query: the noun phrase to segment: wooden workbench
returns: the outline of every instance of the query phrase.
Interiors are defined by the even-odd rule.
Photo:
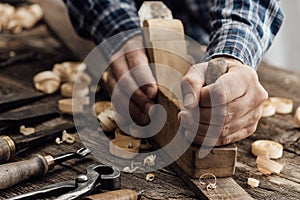
[[[236,143],[238,147],[238,162],[235,175],[232,178],[255,199],[299,199],[300,195],[300,129],[294,129],[292,122],[292,115],[277,115],[261,120],[254,135],[242,141]],[[32,82],[32,76],[38,72],[47,69],[51,69],[54,63],[62,61],[74,60],[75,58],[65,46],[49,31],[45,25],[41,24],[36,28],[30,31],[27,31],[18,36],[12,36],[8,34],[0,34],[0,52],[21,48],[25,44],[38,54],[32,58],[0,69],[0,76],[5,76],[12,79],[16,79],[28,87],[33,87]],[[197,199],[193,193],[178,177],[169,167],[154,172],[156,178],[152,183],[145,180],[145,174],[128,174],[122,173],[122,187],[138,190],[145,190],[142,199]],[[55,169],[44,177],[40,178],[34,178],[19,184],[9,189],[0,191],[0,199],[4,199],[19,194],[37,189],[45,185],[65,180],[73,179],[77,175],[84,172],[86,167],[91,164],[96,162],[91,155],[86,158],[81,160],[72,160],[55,167]],[[270,96],[278,96],[287,97],[293,99],[295,107],[300,106],[300,74],[286,71],[262,64],[259,69],[259,73],[260,79]],[[285,163],[285,167],[281,175],[264,176],[259,174],[256,168],[255,162],[255,158],[250,152],[250,144],[257,139],[271,139],[279,142],[284,145],[284,155],[278,162]],[[36,153],[44,154],[57,154],[69,151],[73,151],[82,146],[77,136],[76,143],[72,145],[64,144],[58,145],[53,141],[42,146],[26,150],[18,155],[14,160],[20,160],[28,158]],[[58,93],[26,106],[29,107],[34,107],[35,105],[49,101],[55,102],[60,97]],[[246,183],[248,177],[253,177],[258,179],[262,182],[259,187],[255,189],[248,187]],[[57,119],[37,126],[38,130],[57,123],[61,119]],[[6,94],[0,89],[0,97]],[[70,120],[66,118],[63,120]]]

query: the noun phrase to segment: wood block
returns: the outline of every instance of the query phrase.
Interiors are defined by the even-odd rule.
[[[176,160],[177,165],[189,176],[193,178],[199,178],[202,174],[207,173],[212,173],[218,177],[225,177],[233,175],[235,171],[235,165],[237,157],[237,147],[233,144],[220,147],[214,147],[211,151],[207,156],[203,158],[199,158],[199,154],[200,146],[194,144],[187,149],[187,150],[180,158]],[[180,105],[178,101],[174,98],[170,98],[166,95],[164,91],[160,90],[158,96],[158,100],[159,104],[163,105],[167,112],[168,117],[166,122],[163,128],[159,133],[154,136],[154,140],[162,147],[168,144],[174,137],[178,129],[180,124],[177,118],[177,115],[180,110]],[[179,135],[182,138],[178,139],[181,141],[185,141],[184,133]]]
[[[144,20],[143,25],[145,27],[144,32],[145,41],[159,41],[178,40],[184,40],[184,31],[183,26],[180,20],[168,19],[146,19],[148,20]]]
[[[161,31],[151,31],[152,26],[156,28],[161,26],[181,32],[183,29],[182,24],[176,20],[153,19],[149,20],[145,20],[143,24],[149,27],[146,37],[145,35],[146,42],[151,48],[147,50],[150,56],[150,61],[155,64],[154,73],[158,83],[171,82],[173,90],[181,94],[180,83],[181,79],[177,77],[171,76],[158,65],[166,65],[171,67],[182,75],[186,73],[191,65],[187,59],[186,43],[184,39],[175,37],[177,34],[171,31],[167,32]],[[213,148],[209,154],[205,157],[200,159],[199,156],[200,146],[193,144],[187,150],[181,157],[176,160],[176,164],[189,176],[194,178],[198,178],[205,173],[212,173],[218,177],[225,177],[233,175],[235,171],[235,166],[237,154],[237,148],[234,144],[226,146]],[[165,107],[167,114],[167,120],[162,130],[154,136],[154,140],[162,147],[168,144],[175,136],[179,128],[180,123],[177,118],[177,116],[181,109],[180,100],[183,97],[177,97],[180,99],[175,99],[173,94],[166,88],[159,86],[158,103]],[[177,142],[181,142],[186,141],[185,135],[179,132],[180,138]],[[172,152],[168,152],[170,157],[173,158]],[[169,33],[171,37],[167,37]]]

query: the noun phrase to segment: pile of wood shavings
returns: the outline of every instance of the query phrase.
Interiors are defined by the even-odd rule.
[[[35,4],[30,5],[26,6],[18,7],[17,8],[9,4],[6,4],[0,3],[0,32],[7,31],[9,31],[13,33],[18,33],[22,32],[23,29],[29,29],[33,27],[41,20],[43,16],[43,12],[41,7],[39,5]]]

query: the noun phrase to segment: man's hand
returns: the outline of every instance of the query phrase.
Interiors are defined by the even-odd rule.
[[[125,43],[121,50],[120,50],[115,54],[112,57],[110,61],[110,69],[108,72],[108,78],[107,76],[109,90],[111,94],[116,84],[121,78],[126,78],[120,85],[122,92],[116,95],[119,96],[118,102],[113,102],[114,106],[116,110],[121,116],[125,116],[123,112],[127,111],[129,106],[130,115],[135,122],[140,125],[145,125],[149,123],[150,119],[148,115],[149,110],[153,103],[152,99],[156,96],[157,92],[157,86],[154,77],[148,64],[148,60],[143,46],[143,40],[141,35],[132,38]],[[130,89],[128,88],[133,88],[135,91],[132,96],[129,93]],[[126,74],[131,69],[129,76],[121,77]],[[142,82],[150,83],[139,87]],[[143,67],[143,70],[133,70],[139,67]],[[130,103],[125,101],[130,97]]]
[[[216,142],[215,146],[225,145],[245,138],[254,133],[261,115],[262,109],[262,103],[267,99],[268,95],[266,91],[259,82],[257,74],[253,69],[248,66],[244,65],[237,60],[225,57],[225,59],[229,69],[227,73],[221,76],[215,83],[208,86],[204,86],[205,81],[204,79],[207,66],[207,63],[201,63],[193,66],[184,77],[182,82],[183,102],[187,110],[180,112],[179,117],[182,121],[183,125],[186,130],[184,136],[198,144],[202,144],[206,136]],[[197,106],[199,106],[200,116],[200,123],[195,121],[194,118],[188,110],[193,109]],[[195,137],[189,130],[190,127],[198,126],[199,123],[198,131]],[[208,134],[207,133],[208,128],[210,130]],[[191,87],[187,87],[189,83]],[[214,112],[211,111],[215,108]]]

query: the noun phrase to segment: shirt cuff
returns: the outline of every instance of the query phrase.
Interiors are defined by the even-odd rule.
[[[262,51],[262,47],[256,44],[260,44],[258,38],[255,34],[250,28],[249,26],[241,24],[229,23],[231,24],[224,24],[221,29],[212,34],[210,42],[205,56],[203,61],[207,61],[217,56],[227,56],[232,57],[253,68],[256,70],[261,58]]]

